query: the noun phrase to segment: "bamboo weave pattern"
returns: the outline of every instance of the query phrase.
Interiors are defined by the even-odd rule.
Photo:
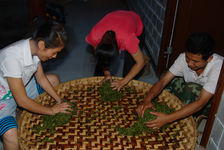
[[[31,129],[36,125],[40,125],[41,123],[40,115],[30,113],[24,110],[19,121],[19,141],[22,150],[47,150],[51,149],[64,150],[138,150],[166,150],[170,149],[181,150],[193,150],[196,142],[196,127],[192,116],[173,123],[164,131],[158,131],[152,134],[144,134],[140,136],[120,136],[116,130],[116,126],[125,127],[129,127],[134,124],[136,119],[135,110],[137,106],[142,100],[146,93],[151,87],[151,85],[145,82],[133,80],[127,85],[138,92],[134,93],[124,93],[124,97],[120,101],[110,102],[108,103],[100,101],[99,91],[98,93],[99,84],[103,77],[91,77],[72,81],[61,84],[57,87],[57,93],[63,98],[75,103],[79,113],[71,118],[70,122],[61,127],[57,127],[55,133],[51,134],[47,131],[44,130],[37,134]],[[158,97],[159,101],[167,104],[168,106],[177,110],[184,106],[178,98],[166,91],[164,91]],[[53,104],[53,99],[45,93],[44,93],[34,100],[47,106]],[[121,79],[118,77],[114,77],[114,79]]]

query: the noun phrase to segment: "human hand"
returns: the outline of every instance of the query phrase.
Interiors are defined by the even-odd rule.
[[[169,123],[169,118],[168,116],[170,115],[159,112],[150,112],[151,114],[157,116],[157,117],[156,119],[145,123],[147,127],[149,127],[155,129],[161,128],[163,126],[168,123]]]
[[[104,80],[103,78],[103,82],[107,81],[108,79],[111,83],[112,81],[112,77],[109,75],[105,75]]]
[[[116,80],[111,83],[111,88],[112,86],[113,90],[118,90],[119,92],[121,88],[129,82],[124,79],[121,80]]]
[[[155,109],[151,102],[148,102],[144,101],[144,103],[139,105],[136,110],[137,113],[139,117],[143,117],[144,115],[145,110],[149,108],[151,108],[155,110]]]
[[[55,104],[52,108],[51,106],[52,115],[56,115],[55,114],[60,112],[65,113],[71,113],[68,111],[72,111],[71,106],[70,104],[63,102],[64,103],[59,103]]]
[[[112,77],[109,75],[105,75],[104,79],[101,81],[100,80],[100,84],[99,82],[100,86],[102,86],[102,84],[108,80],[111,82],[112,82]]]
[[[60,100],[56,100],[57,103],[62,103],[62,102],[61,98]]]

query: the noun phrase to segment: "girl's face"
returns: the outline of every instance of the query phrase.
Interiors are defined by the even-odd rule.
[[[39,46],[38,56],[41,61],[47,61],[49,59],[56,58],[58,52],[63,51],[61,50],[65,47],[63,46],[62,46],[55,48],[45,48],[45,46]]]
[[[41,61],[47,61],[49,59],[56,58],[58,52],[63,51],[61,50],[65,47],[60,47],[58,48],[46,48],[41,51],[40,52],[38,56]]]

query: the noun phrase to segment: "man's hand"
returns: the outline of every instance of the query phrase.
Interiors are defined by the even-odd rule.
[[[136,110],[137,113],[139,117],[143,117],[144,115],[145,110],[149,108],[151,108],[155,110],[155,109],[151,102],[144,102],[144,103],[138,106]]]
[[[52,111],[51,115],[55,115],[55,114],[60,112],[65,113],[71,113],[68,111],[72,111],[71,106],[70,104],[63,102],[65,103],[58,103],[54,105],[51,109]]]
[[[112,86],[113,90],[116,90],[121,91],[119,90],[129,82],[124,79],[121,80],[116,80],[111,83],[111,88]]]
[[[169,116],[170,115],[158,112],[150,112],[151,114],[157,116],[157,117],[156,119],[145,123],[147,127],[149,127],[155,129],[161,128],[161,127],[170,122],[169,119],[168,115]]]

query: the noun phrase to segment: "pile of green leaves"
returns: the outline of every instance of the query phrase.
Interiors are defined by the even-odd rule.
[[[111,102],[115,101],[120,100],[123,95],[122,93],[116,90],[113,90],[111,86],[111,84],[109,80],[108,80],[104,82],[100,88],[99,86],[99,93],[101,97],[101,99],[107,102]]]
[[[125,86],[125,92],[130,93],[138,94],[137,93],[137,91],[136,90],[131,88],[132,87],[127,86],[126,88]]]
[[[116,128],[119,133],[119,135],[135,136],[140,135],[145,132],[148,133],[148,132],[152,133],[155,131],[151,128],[148,128],[145,124],[145,122],[151,121],[157,118],[155,117],[157,116],[150,114],[150,112],[155,110],[150,109],[149,107],[145,112],[143,117],[141,118],[136,115],[137,121],[132,126],[128,128],[124,128],[118,127]],[[158,112],[160,112],[168,114],[172,113],[176,110],[170,108],[166,105],[162,103],[158,102],[154,100],[152,103],[154,106],[156,110],[155,111]],[[169,124],[166,124],[161,128],[162,130],[167,128],[168,126],[169,128]]]
[[[65,124],[70,122],[71,117],[75,114],[76,114],[76,108],[74,103],[70,102],[67,102],[71,105],[72,111],[67,111],[71,113],[61,113],[61,112],[54,115],[42,115],[41,118],[43,122],[43,126],[40,125],[34,126],[34,130],[37,134],[38,133],[42,130],[45,130],[46,129],[50,131],[48,132],[52,134],[55,133],[55,128],[59,126],[63,126]],[[65,102],[64,100],[63,102]]]

